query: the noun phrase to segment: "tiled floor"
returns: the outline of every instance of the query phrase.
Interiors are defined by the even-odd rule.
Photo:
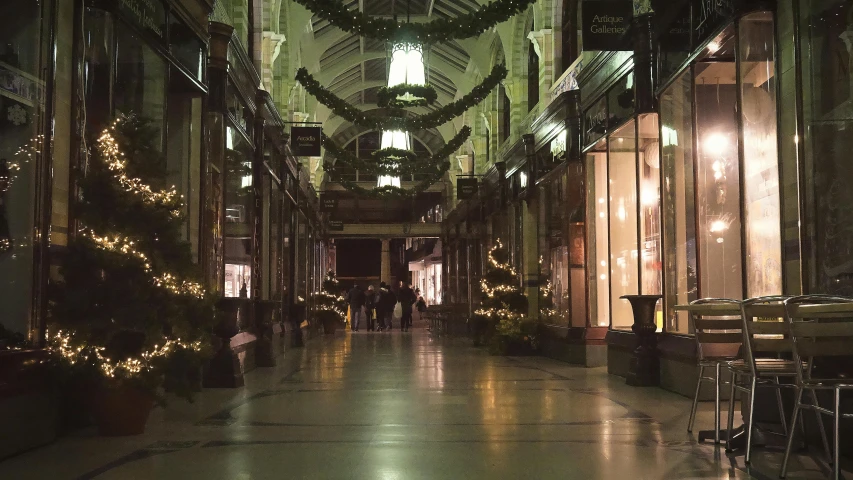
[[[52,445],[0,462],[0,479],[226,479],[231,480],[324,478],[337,479],[673,479],[776,478],[781,452],[757,449],[751,470],[745,469],[742,456],[728,458],[721,447],[698,443],[686,430],[690,400],[655,388],[631,388],[602,369],[584,369],[538,357],[508,358],[490,356],[461,340],[433,339],[420,328],[411,333],[343,333],[310,341],[304,350],[290,350],[275,369],[258,369],[246,375],[246,388],[234,390],[205,390],[192,405],[175,399],[164,409],[154,410],[145,435],[127,438],[102,438],[86,430]],[[794,458],[789,478],[823,478],[827,471],[809,457]],[[697,426],[706,428],[712,424],[711,404],[702,405]]]

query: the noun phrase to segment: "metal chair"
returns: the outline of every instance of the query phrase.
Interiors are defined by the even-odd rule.
[[[853,418],[853,413],[843,413],[840,409],[840,394],[842,390],[853,389],[853,379],[840,377],[819,377],[814,375],[814,359],[824,357],[836,358],[844,356],[849,357],[853,356],[853,299],[849,298],[820,295],[805,295],[791,298],[785,302],[791,337],[793,341],[793,355],[797,365],[796,374],[797,393],[792,422],[796,422],[802,408],[815,411],[827,456],[832,465],[832,478],[836,480],[840,479],[840,438],[839,431],[841,418]],[[816,390],[831,390],[834,394],[834,406],[832,410],[819,406]],[[831,456],[821,415],[830,415],[833,419],[833,451]],[[785,478],[794,436],[793,432],[789,435],[780,474],[781,478]],[[812,403],[803,403],[803,393],[807,389],[811,394]]]
[[[734,418],[734,399],[737,391],[748,394],[749,410],[746,425],[747,440],[746,444],[745,463],[750,463],[754,421],[755,392],[757,388],[776,388],[776,399],[783,431],[787,437],[788,431],[781,394],[781,388],[796,388],[791,384],[783,384],[779,382],[780,377],[794,378],[796,374],[796,362],[781,357],[792,351],[792,343],[790,339],[788,324],[785,320],[785,307],[783,302],[790,297],[782,296],[767,296],[744,300],[741,305],[744,339],[744,359],[730,362],[728,366],[732,373],[731,392],[731,400],[729,407],[727,429],[728,438],[731,438],[732,426]],[[749,377],[749,386],[741,385],[738,381],[743,377]],[[727,440],[727,452],[730,450]]]
[[[737,300],[709,298],[692,301],[688,310],[695,335],[699,373],[688,425],[688,432],[692,432],[701,388],[703,382],[713,382],[715,387],[715,427],[714,440],[716,444],[720,444],[720,379],[721,367],[738,358],[739,352],[743,341],[741,313],[741,302]],[[715,368],[715,377],[705,377],[704,373],[706,368]]]

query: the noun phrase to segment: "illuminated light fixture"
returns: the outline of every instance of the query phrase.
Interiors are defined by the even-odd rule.
[[[393,87],[401,84],[422,85],[426,84],[425,73],[425,67],[422,46],[414,44],[395,44],[392,48],[388,78],[388,87]],[[411,151],[411,138],[408,132],[398,131],[382,131],[380,149],[389,148],[397,148]],[[377,187],[384,187],[388,186],[400,188],[401,184],[400,176],[382,175],[377,178]],[[408,99],[416,98],[407,93],[403,98]]]
[[[519,177],[520,183],[520,187],[522,188],[526,188],[528,183],[528,177],[526,173],[527,172],[521,171]]]
[[[661,129],[662,136],[663,146],[678,146],[678,135],[677,130],[674,129],[665,125]]]
[[[715,52],[719,51],[722,46],[718,41],[714,40],[709,43],[707,47],[709,53],[712,54],[717,53]]]
[[[722,155],[726,151],[729,146],[729,142],[728,138],[724,135],[720,133],[713,133],[708,136],[705,140],[704,145],[705,149],[710,153],[718,155]]]
[[[727,221],[721,220],[715,220],[710,223],[709,227],[709,231],[713,233],[721,233],[726,231],[729,226]]]

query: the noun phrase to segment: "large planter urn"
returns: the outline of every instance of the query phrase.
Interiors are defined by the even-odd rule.
[[[149,392],[134,386],[120,386],[114,387],[105,386],[96,388],[93,394],[93,404],[92,413],[100,435],[105,436],[123,436],[138,435],[144,433],[148,417],[154,405],[154,396]]]
[[[657,339],[656,335],[655,312],[657,302],[661,299],[662,295],[623,295],[620,299],[627,299],[631,304],[634,317],[632,329],[637,338],[637,344],[629,364],[629,369],[626,379],[627,384],[633,386],[660,386],[660,361],[656,343]]]

